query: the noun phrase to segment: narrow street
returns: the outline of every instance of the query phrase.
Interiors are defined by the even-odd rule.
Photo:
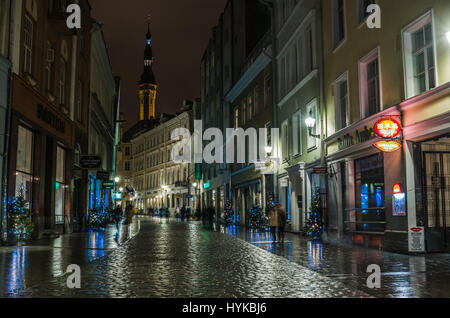
[[[112,226],[104,233],[82,233],[63,236],[54,240],[42,240],[23,247],[5,247],[0,249],[0,293],[2,297],[171,297],[179,298],[242,297],[258,298],[262,297],[285,298],[318,297],[449,297],[447,287],[450,282],[449,254],[444,254],[415,257],[359,248],[342,248],[309,242],[296,235],[290,235],[284,244],[272,244],[267,235],[249,232],[230,227],[212,231],[204,229],[200,222],[183,223],[176,220],[163,220],[140,217],[130,226],[122,226],[119,234]],[[382,289],[372,291],[366,287],[367,274],[366,269],[369,264],[379,264],[382,269]],[[67,289],[65,270],[70,263],[81,266],[81,289]]]

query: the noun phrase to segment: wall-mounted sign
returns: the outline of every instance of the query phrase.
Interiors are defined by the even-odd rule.
[[[108,171],[97,171],[97,174],[96,175],[97,179],[104,180],[109,180],[110,174]]]
[[[98,169],[101,165],[102,163],[102,159],[98,156],[94,156],[90,155],[88,156],[81,156],[80,161],[81,168],[86,169]]]
[[[108,180],[103,182],[103,189],[108,190],[113,190],[115,186],[115,181],[113,180]]]
[[[402,188],[400,184],[399,183],[395,183],[393,187],[393,194],[397,194],[402,193]]]
[[[380,141],[374,144],[374,146],[378,149],[384,152],[394,152],[400,149],[401,148],[401,144],[395,141]]]
[[[208,182],[204,184],[204,189],[209,189],[210,187],[210,182]]]
[[[376,134],[382,138],[389,139],[391,139],[397,137],[400,133],[402,129],[401,124],[397,121],[395,119],[389,118],[383,118],[376,123],[374,129]]]
[[[113,194],[113,199],[116,200],[121,200],[122,198],[122,194],[121,192],[117,192]]]
[[[328,170],[327,167],[316,167],[318,168],[313,168],[313,174],[317,174],[322,175],[328,174]]]
[[[285,179],[281,179],[280,182],[280,187],[283,188],[287,188],[289,185],[289,179],[287,178],[283,178]]]
[[[423,227],[414,227],[409,229],[409,234],[408,238],[409,242],[409,252],[418,253],[424,253],[425,251],[425,228]]]
[[[41,104],[38,104],[37,113],[37,117],[41,120],[49,125],[59,132],[65,134],[66,130],[65,122],[58,117],[53,111],[45,107]]]

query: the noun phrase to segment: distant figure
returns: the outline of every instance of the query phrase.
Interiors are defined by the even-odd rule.
[[[287,220],[287,214],[286,212],[283,208],[281,204],[277,204],[276,209],[277,207],[278,219],[278,238],[282,241],[280,242],[284,243],[285,235],[285,228]]]
[[[208,224],[211,229],[213,226],[214,217],[215,211],[213,207],[211,206],[209,207],[208,207],[207,211],[208,223],[210,224]]]
[[[133,219],[133,214],[134,216],[133,207],[130,205],[129,204],[126,208],[125,214],[126,220],[126,224],[130,225],[131,223],[132,225]]]
[[[276,234],[277,228],[279,224],[278,214],[278,210],[275,208],[270,208],[269,213],[269,225],[271,232],[273,240],[273,244],[274,243],[277,241]]]
[[[123,211],[122,210],[120,206],[121,205],[117,205],[113,212],[113,218],[117,229],[119,229],[119,225],[122,218]]]
[[[184,205],[181,209],[181,220],[184,221],[186,214],[187,210],[186,212],[186,208]]]

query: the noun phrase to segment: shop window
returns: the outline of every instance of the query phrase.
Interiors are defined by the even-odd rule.
[[[407,99],[423,93],[436,87],[437,85],[434,39],[434,35],[432,21],[431,11],[413,23],[403,31],[404,67],[405,72]]]
[[[18,146],[17,150],[16,173],[16,196],[23,186],[26,201],[31,202],[32,186],[32,182],[33,178],[32,173],[32,165],[33,139],[33,135],[32,131],[22,126],[18,126]]]
[[[377,155],[355,161],[355,174],[356,196],[356,229],[359,231],[380,232],[384,232],[385,228],[385,194],[384,171],[384,161],[383,154],[377,154]]]
[[[61,57],[60,59],[59,78],[59,103],[60,105],[64,105],[65,103],[65,86],[66,68],[66,64],[65,60]]]
[[[55,197],[55,224],[64,224],[64,220],[65,192],[66,188],[65,181],[65,150],[58,146],[57,149],[56,173],[56,180],[55,184],[56,188]]]

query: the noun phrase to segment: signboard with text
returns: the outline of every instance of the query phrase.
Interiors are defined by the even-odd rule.
[[[416,253],[424,253],[425,251],[425,228],[423,227],[413,227],[409,229],[409,234],[408,238],[409,242],[409,252]]]
[[[87,156],[81,156],[80,161],[81,168],[86,169],[98,169],[101,165],[102,164],[102,160],[99,156],[95,156],[89,155]]]

